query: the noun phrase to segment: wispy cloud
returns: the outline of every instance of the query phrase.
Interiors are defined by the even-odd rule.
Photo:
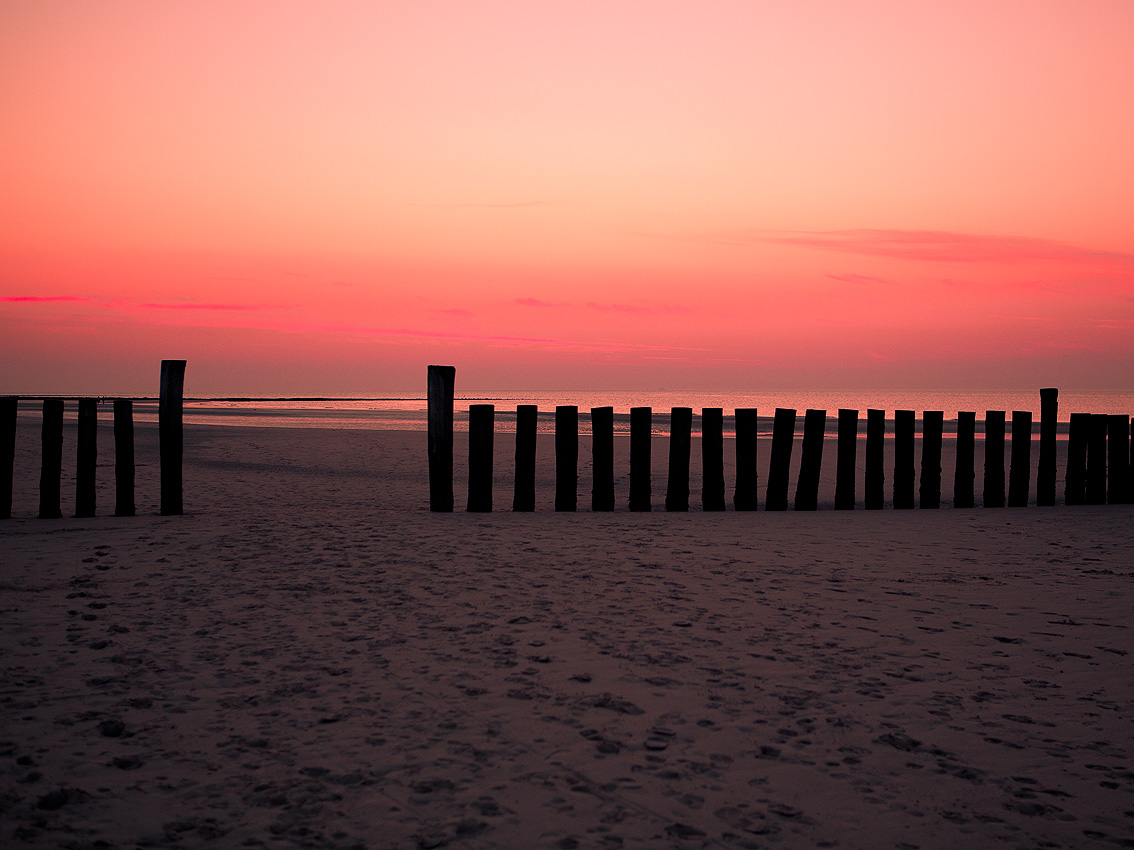
[[[883,285],[893,285],[893,282],[876,277],[851,273],[839,274],[834,274],[828,273],[825,277],[841,282],[862,286],[882,284]]]
[[[548,308],[582,310],[604,313],[618,313],[632,315],[664,315],[683,314],[692,312],[691,308],[683,305],[663,304],[631,304],[588,302],[583,304],[566,302],[551,302],[538,299],[524,297],[515,299],[513,303],[520,306],[539,308]]]
[[[158,303],[141,303],[135,306],[142,309],[201,311],[253,311],[267,309],[273,305],[253,304],[193,303]]]
[[[0,296],[0,302],[15,303],[36,303],[59,302],[91,302],[97,300],[89,297],[79,296]]]

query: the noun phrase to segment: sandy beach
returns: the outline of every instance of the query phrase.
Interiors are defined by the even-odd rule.
[[[865,512],[665,514],[665,440],[654,448],[654,513],[626,512],[625,443],[619,443],[618,512],[555,514],[551,441],[541,442],[537,513],[511,514],[510,438],[498,436],[496,513],[465,514],[463,438],[458,434],[457,513],[428,512],[425,433],[197,427],[186,429],[185,517],[157,517],[156,427],[138,425],[138,518],[114,519],[110,427],[100,431],[98,518],[73,519],[74,431],[66,432],[62,520],[35,520],[39,431],[20,419],[13,519],[0,523],[0,729],[0,835],[5,846],[92,848],[172,847],[459,848],[777,847],[781,848],[1134,847],[1133,508],[1128,506]],[[833,439],[829,437],[820,507],[833,501]],[[579,507],[589,505],[589,477],[581,471]],[[951,488],[951,443],[946,441],[943,480]],[[692,502],[699,503],[700,475],[695,447]]]

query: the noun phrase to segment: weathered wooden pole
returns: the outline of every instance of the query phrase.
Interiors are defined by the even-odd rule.
[[[453,476],[453,417],[455,377],[455,366],[429,365],[428,370],[428,390],[427,397],[428,419],[428,440],[430,507],[432,512],[452,512],[454,505]]]
[[[1056,457],[1058,410],[1058,388],[1044,388],[1040,390],[1041,404],[1040,449],[1037,479],[1037,506],[1054,506],[1056,497]]]
[[[555,511],[572,512],[577,511],[578,467],[578,447],[579,443],[578,424],[578,407],[573,405],[556,406],[555,419],[556,487],[555,494]]]
[[[726,511],[724,470],[723,419],[723,408],[703,408],[701,416],[702,424],[702,506],[704,511]]]
[[[1087,444],[1087,466],[1086,505],[1101,505],[1106,503],[1107,453],[1107,416],[1100,414],[1092,414],[1089,421]]]
[[[630,409],[630,472],[629,511],[651,511],[652,486],[651,479],[652,413],[651,407],[635,407]]]
[[[13,494],[16,424],[18,409],[18,398],[14,396],[0,397],[0,519],[11,518]]]
[[[538,405],[517,405],[516,417],[515,470],[513,512],[531,512],[535,510],[535,479]]]
[[[665,504],[666,511],[685,512],[689,511],[689,480],[691,448],[692,409],[687,407],[673,407],[671,411],[670,428],[668,477]]]
[[[940,507],[941,495],[941,470],[943,419],[943,411],[923,411],[922,459],[919,507],[925,509],[936,509]]]
[[[1009,474],[1008,507],[1026,507],[1030,496],[1031,444],[1032,440],[1032,413],[1028,411],[1013,411],[1012,416],[1011,460]]]
[[[896,410],[895,415],[893,505],[894,509],[913,509],[915,505],[915,438],[915,412],[911,410]]]
[[[1108,429],[1107,441],[1108,451],[1107,500],[1109,504],[1127,504],[1130,470],[1130,444],[1129,440],[1130,420],[1129,415],[1112,414],[1107,417]]]
[[[161,515],[182,515],[183,508],[183,393],[186,360],[163,360],[161,366],[159,417],[160,489],[161,493],[160,508]]]
[[[1000,508],[1005,506],[1004,480],[1005,428],[1005,411],[985,411],[985,455],[982,504],[986,508]]]
[[[1069,419],[1066,478],[1065,483],[1065,504],[1069,506],[1086,504],[1087,458],[1087,449],[1091,415],[1086,413],[1071,413]]]
[[[134,433],[132,413],[132,399],[116,399],[113,406],[114,418],[113,430],[115,443],[115,517],[128,517],[136,515],[135,494],[135,472]]]
[[[973,508],[975,504],[975,429],[976,413],[971,411],[958,412],[956,446],[956,455],[953,508]]]
[[[469,470],[467,512],[492,512],[492,500],[494,437],[494,406],[490,404],[474,404],[469,406],[469,443],[468,466]]]
[[[80,518],[94,517],[96,513],[97,428],[97,399],[87,398],[78,400],[78,410],[75,517]]]
[[[606,512],[613,511],[615,507],[614,478],[614,411],[612,406],[591,408],[592,438],[592,512]]]
[[[785,511],[787,507],[787,500],[793,439],[796,419],[796,409],[776,408],[773,424],[773,434],[765,503],[765,511]]]
[[[870,510],[880,510],[884,508],[885,494],[884,452],[885,430],[885,410],[867,409],[867,434],[865,450],[865,468],[864,493],[865,509]]]
[[[857,467],[857,444],[859,415],[857,409],[839,409],[838,422],[835,510],[854,510],[856,501],[855,482]]]
[[[806,409],[804,420],[804,431],[801,449],[801,460],[794,505],[795,511],[813,511],[817,509],[819,484],[821,475],[822,456],[826,421],[826,411],[818,409]],[[773,444],[773,457],[775,457],[775,448]]]
[[[755,511],[758,507],[758,472],[757,468],[758,450],[758,410],[754,408],[734,409],[736,468],[736,478],[733,498],[735,511]]]
[[[39,518],[44,519],[62,518],[61,506],[61,482],[64,404],[63,399],[45,399],[43,405],[43,418],[41,436],[42,457],[41,464]]]

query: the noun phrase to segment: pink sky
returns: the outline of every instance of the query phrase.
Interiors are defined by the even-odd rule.
[[[661,2],[489,0],[338,2],[49,3],[9,0],[0,9],[0,324],[5,362],[0,392],[154,393],[160,358],[188,358],[188,394],[380,394],[422,391],[428,363],[456,365],[461,387],[490,389],[1039,387],[1130,389],[1134,367],[1134,7],[1128,0],[1001,2]]]

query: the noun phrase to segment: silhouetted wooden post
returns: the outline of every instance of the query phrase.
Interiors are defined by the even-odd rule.
[[[78,410],[75,518],[93,517],[96,513],[97,426],[97,399],[79,399]]]
[[[975,504],[975,412],[958,412],[957,428],[955,478],[953,504],[955,508],[973,508]]]
[[[1128,483],[1130,472],[1130,444],[1129,440],[1130,416],[1114,414],[1107,417],[1108,429],[1107,441],[1108,450],[1107,501],[1110,505],[1127,503]]]
[[[556,487],[555,496],[555,511],[573,512],[577,510],[578,468],[578,407],[571,405],[556,406],[555,419]]]
[[[186,360],[162,360],[161,367],[159,418],[160,487],[161,494],[160,515],[181,515],[183,511],[183,486],[182,477],[183,455],[183,389]]]
[[[1012,411],[1012,428],[1011,461],[1009,474],[1008,507],[1026,507],[1030,496],[1030,469],[1031,459],[1032,413],[1028,411]]]
[[[758,442],[758,412],[756,408],[734,409],[736,453],[736,479],[733,499],[735,511],[755,511],[758,507],[758,472],[757,468]]]
[[[923,411],[922,458],[920,493],[919,506],[924,509],[936,509],[940,507],[941,495],[941,466],[943,423],[943,411]]]
[[[914,487],[915,477],[915,412],[908,410],[895,410],[895,433],[894,442],[895,460],[893,490],[893,508],[898,509],[913,509],[915,505]]]
[[[818,493],[821,470],[823,445],[825,434],[826,410],[806,409],[804,421],[804,431],[801,449],[801,461],[793,509],[797,511],[813,511],[817,509]],[[779,421],[779,410],[774,425],[774,433]],[[775,444],[773,443],[773,459],[775,456]]]
[[[790,466],[796,417],[796,409],[776,408],[773,424],[773,434],[765,503],[765,511],[783,511],[787,509],[787,498],[789,482]]]
[[[45,399],[43,405],[43,418],[41,436],[42,457],[41,464],[39,518],[44,519],[62,518],[60,498],[62,459],[64,403],[62,399]]]
[[[723,408],[702,408],[702,506],[704,511],[726,511],[723,457]]]
[[[1107,453],[1106,441],[1107,435],[1107,416],[1100,414],[1092,414],[1089,420],[1087,443],[1087,468],[1086,505],[1101,505],[1106,503]]]
[[[1005,422],[1005,411],[986,411],[985,426],[985,456],[982,505],[986,508],[1000,508],[1005,506],[1004,480]]]
[[[592,511],[601,512],[613,511],[615,506],[614,483],[614,414],[613,407],[598,407],[591,409],[592,437]]]
[[[630,409],[630,472],[629,511],[648,511],[652,510],[651,499],[651,487],[652,409],[648,407],[635,407]]]
[[[114,414],[115,466],[116,497],[115,504],[115,517],[127,517],[136,515],[135,497],[135,476],[134,433],[132,413],[132,399],[115,399],[113,407]]]
[[[689,481],[691,442],[692,409],[685,407],[673,407],[671,411],[668,476],[665,506],[666,511],[685,512],[689,511]]]
[[[13,491],[16,427],[18,407],[18,398],[14,396],[0,398],[0,519],[11,518]]]
[[[492,512],[492,500],[494,437],[494,406],[490,404],[474,404],[469,406],[469,443],[468,466],[469,470],[467,512]]]
[[[453,433],[455,373],[455,366],[429,365],[428,370],[427,404],[428,412],[428,439],[430,510],[434,512],[452,512],[454,507],[453,472],[453,455],[454,437]]]
[[[1037,506],[1051,506],[1055,504],[1056,494],[1056,454],[1058,411],[1058,388],[1044,388],[1040,390],[1041,404],[1040,450],[1037,480]]]
[[[856,500],[855,483],[857,459],[858,409],[840,409],[838,423],[835,510],[854,510]]]
[[[1090,414],[1082,413],[1071,413],[1069,419],[1066,478],[1065,483],[1065,504],[1069,506],[1086,504],[1086,497],[1088,432],[1090,428]]]
[[[535,508],[535,479],[538,405],[517,405],[516,417],[515,472],[513,512],[532,512]]]
[[[885,429],[885,410],[867,409],[867,433],[865,451],[865,460],[864,501],[866,510],[880,510],[884,508],[885,494],[884,453]]]

